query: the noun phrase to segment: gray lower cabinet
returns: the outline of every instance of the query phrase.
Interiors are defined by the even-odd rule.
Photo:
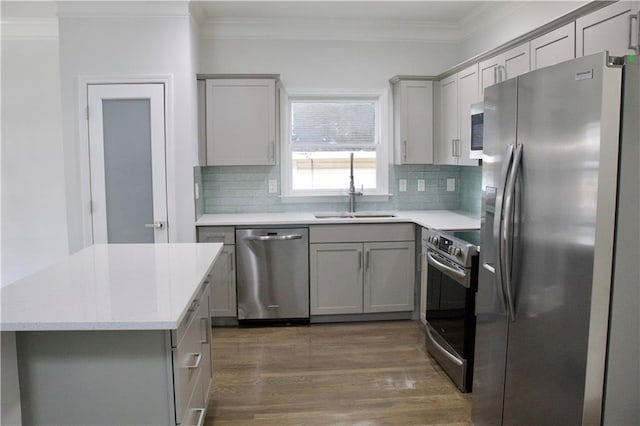
[[[415,276],[414,225],[404,224],[366,225],[319,225],[310,227],[310,315],[325,315],[414,311]]]
[[[214,266],[212,275],[213,277],[211,285],[211,298],[210,315],[213,317],[236,317],[237,312],[236,293],[235,249],[235,245],[224,245],[222,250]]]
[[[235,251],[235,228],[232,226],[204,226],[197,228],[197,238],[198,242],[220,242],[225,245],[214,266],[211,287],[211,295],[210,317],[237,317],[236,288]]]
[[[203,425],[212,382],[211,331],[209,312],[209,286],[204,284],[190,306],[188,314],[176,330],[43,331],[16,332],[23,425],[151,425]]]
[[[310,315],[321,315],[363,313],[363,285],[364,281],[362,256],[363,252],[363,243],[329,243],[327,244],[310,244]]]

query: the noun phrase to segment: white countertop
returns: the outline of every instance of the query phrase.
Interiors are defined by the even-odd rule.
[[[480,229],[480,219],[466,212],[442,210],[428,210],[426,211],[394,211],[395,217],[389,218],[327,218],[319,219],[315,218],[313,213],[307,212],[266,213],[205,214],[197,220],[196,226],[228,226],[267,225],[301,225],[367,223],[403,223],[412,222],[424,227],[446,230]]]
[[[4,287],[0,290],[1,309],[0,314],[0,330],[8,331],[65,330],[127,330],[176,329],[198,289],[209,272],[222,247],[221,243],[186,243],[182,244],[123,244],[95,245],[84,249],[70,256],[65,260]]]

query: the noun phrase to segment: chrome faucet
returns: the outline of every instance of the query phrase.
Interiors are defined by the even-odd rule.
[[[354,154],[353,151],[350,155],[350,173],[349,198],[349,212],[354,214],[355,210],[355,197],[359,195],[363,195],[363,191],[356,192],[355,188],[354,179]]]

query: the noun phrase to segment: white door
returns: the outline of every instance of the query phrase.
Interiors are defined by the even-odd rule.
[[[91,194],[93,243],[141,243],[168,242],[165,155],[165,113],[163,84],[88,84],[87,92]]]

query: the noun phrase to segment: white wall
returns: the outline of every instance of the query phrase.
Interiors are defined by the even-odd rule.
[[[171,80],[168,90],[167,181],[169,224],[169,242],[195,242],[193,187],[192,169],[197,163],[196,86],[193,52],[190,46],[192,34],[190,16],[153,17],[61,17],[59,21],[64,146],[67,169],[66,185],[70,248],[75,251],[83,247],[82,230],[79,225],[88,214],[87,206],[81,206],[81,189],[82,179],[80,166],[85,159],[80,156],[80,139],[78,133],[79,108],[78,103],[79,77],[137,77],[170,76]]]
[[[63,151],[62,147],[58,47],[56,40],[9,40],[2,38],[2,203],[1,217],[2,237],[2,285],[7,284],[58,260],[68,254]]]
[[[455,45],[447,43],[339,41],[311,40],[206,39],[201,41],[199,73],[261,73],[280,74],[285,88],[386,88],[389,79],[395,75],[437,75],[456,62],[457,56]]]
[[[520,36],[588,3],[588,1],[576,0],[574,1],[541,1],[515,2],[507,4],[496,13],[487,11],[484,15],[477,16],[475,21],[480,24],[469,23],[464,39],[460,42],[458,51],[460,56],[457,62],[461,62],[485,51],[489,50]]]

